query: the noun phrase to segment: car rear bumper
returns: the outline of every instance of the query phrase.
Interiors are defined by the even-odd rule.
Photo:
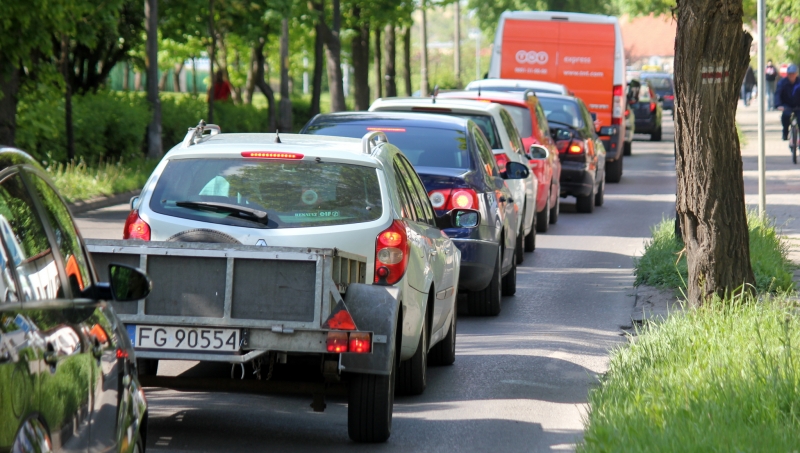
[[[453,242],[461,252],[461,261],[459,283],[459,290],[464,291],[479,291],[484,289],[490,284],[498,254],[497,250],[498,244],[494,242],[474,239],[452,239]]]
[[[570,162],[562,162],[562,168],[560,181],[561,191],[561,196],[585,196],[590,194],[595,182],[591,172],[584,163]]]
[[[644,120],[640,120],[636,121],[635,129],[637,133],[641,133],[645,134],[652,133],[657,129],[654,117],[651,117]]]
[[[614,161],[622,157],[623,153],[623,145],[626,131],[623,131],[624,125],[616,125],[618,132],[607,139],[601,139],[606,152],[606,161]]]

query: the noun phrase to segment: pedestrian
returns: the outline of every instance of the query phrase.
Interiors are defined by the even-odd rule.
[[[232,90],[232,86],[229,81],[225,80],[224,79],[222,70],[217,70],[215,74],[215,78],[213,86],[214,90],[214,96],[213,98],[215,102],[223,101],[229,101],[231,97]],[[211,87],[209,87],[208,94],[210,97],[211,93]]]
[[[752,67],[748,66],[742,85],[741,97],[743,101],[745,106],[749,106],[749,102],[752,95],[753,89],[756,83],[756,81]]]
[[[800,109],[800,99],[796,99],[797,96],[792,96],[800,92],[800,82],[798,79],[798,67],[794,64],[790,64],[787,68],[787,76],[778,82],[775,94],[775,101],[776,109],[782,111],[781,119],[782,125],[782,140],[788,140],[788,132],[790,121],[792,111]]]
[[[773,64],[772,60],[768,60],[765,70],[766,90],[765,89],[766,94],[767,110],[775,110],[775,100],[774,93],[775,93],[778,76],[778,70]]]

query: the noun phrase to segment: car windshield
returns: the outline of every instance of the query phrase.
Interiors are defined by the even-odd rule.
[[[248,159],[181,159],[169,161],[158,181],[150,202],[150,208],[157,213],[183,218],[227,225],[256,228],[292,228],[360,223],[378,219],[382,213],[381,191],[376,169],[364,166],[325,162]],[[267,221],[258,221],[246,214],[253,211],[267,212]],[[237,212],[236,206],[243,208]]]
[[[672,84],[670,79],[666,77],[647,77],[645,78],[651,85],[654,89],[659,90],[663,90],[672,89]]]
[[[533,135],[532,130],[531,114],[529,108],[509,105],[503,105],[512,118],[519,132],[520,137],[525,138],[529,137]]]
[[[377,122],[373,125],[368,125],[352,123],[316,124],[311,125],[306,132],[312,134],[358,138],[362,137],[368,132],[377,130],[382,131],[387,135],[389,142],[401,150],[413,166],[420,166],[450,168],[467,169],[471,168],[470,157],[467,147],[466,135],[464,131],[434,128],[416,127],[406,127],[392,123],[389,127]]]
[[[548,121],[555,123],[556,126],[565,124],[580,129],[584,127],[584,123],[580,114],[578,105],[573,101],[565,99],[559,99],[540,97],[539,99],[547,117]]]
[[[540,93],[563,94],[562,90],[558,90],[552,89],[539,87],[533,88],[528,87],[512,86],[475,86],[467,88],[468,91],[490,91],[513,92],[523,92],[529,89],[533,89],[535,92]]]

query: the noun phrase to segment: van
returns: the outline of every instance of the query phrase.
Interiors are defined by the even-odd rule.
[[[615,126],[615,134],[602,138],[606,150],[606,182],[617,182],[621,179],[623,154],[627,154],[632,140],[632,133],[626,133],[626,86],[624,49],[618,18],[611,16],[576,13],[524,11],[506,12],[502,14],[498,25],[488,74],[488,78],[537,80],[562,84],[568,87],[577,97],[581,98],[602,126]]]

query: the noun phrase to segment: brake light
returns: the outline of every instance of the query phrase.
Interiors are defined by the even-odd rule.
[[[569,154],[580,154],[584,152],[583,148],[584,147],[579,144],[573,144],[569,146],[568,151]]]
[[[664,98],[666,100],[674,100],[674,95],[665,95]]]
[[[404,128],[382,127],[367,127],[367,131],[372,131],[391,132],[406,132],[406,128]]]
[[[444,209],[446,204],[450,197],[452,190],[450,189],[445,189],[441,190],[433,190],[428,193],[431,204],[434,209]]]
[[[351,332],[349,335],[349,352],[356,353],[371,353],[371,340],[369,332]]]
[[[294,160],[298,160],[303,159],[304,155],[298,153],[276,152],[247,151],[241,153],[242,157],[249,158],[281,159]]]
[[[655,112],[656,108],[656,103],[654,102],[650,102],[650,112]]]
[[[621,124],[621,120],[623,114],[624,108],[623,101],[624,103],[623,89],[623,85],[615,85],[613,88],[612,115],[612,124]],[[619,120],[620,122],[614,122],[614,120]]]
[[[510,161],[510,159],[504,154],[506,153],[501,153],[497,154],[494,154],[494,157],[498,166],[499,171],[502,173],[506,171],[506,166]]]
[[[470,209],[477,206],[477,195],[474,190],[468,189],[458,189],[453,192],[451,198],[450,205],[450,209]]]
[[[409,250],[409,246],[407,238],[405,225],[402,221],[394,220],[391,226],[378,235],[376,241],[375,271],[374,282],[380,284],[391,285],[398,282],[404,274],[407,266]]]
[[[137,210],[131,211],[126,220],[123,233],[123,239],[128,240],[138,240],[149,241],[151,236],[151,231],[149,225],[139,217]]]
[[[329,353],[339,353],[348,352],[348,333],[341,331],[330,331],[327,333],[326,344],[326,348]]]
[[[128,351],[122,348],[118,348],[116,351],[116,358],[119,359],[127,359],[129,356]]]

